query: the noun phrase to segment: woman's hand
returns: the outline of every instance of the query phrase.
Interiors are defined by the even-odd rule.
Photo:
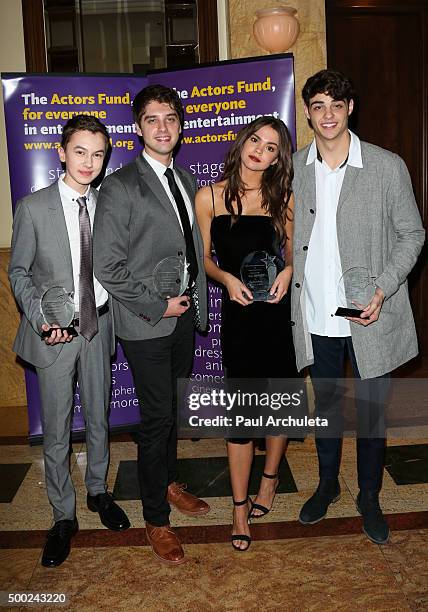
[[[227,274],[227,275],[223,282],[229,294],[230,300],[238,303],[243,306],[246,306],[252,303],[253,299],[253,296],[250,290],[237,278],[231,274]]]
[[[293,272],[292,266],[286,266],[284,270],[278,274],[270,290],[270,295],[275,296],[271,299],[267,300],[267,303],[273,304],[277,304],[284,296],[287,292],[290,284]]]

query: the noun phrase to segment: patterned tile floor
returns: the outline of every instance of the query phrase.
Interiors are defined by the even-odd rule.
[[[130,609],[143,607],[147,610],[280,610],[355,611],[428,610],[428,441],[424,439],[389,440],[381,502],[392,529],[391,543],[381,547],[370,543],[361,532],[361,520],[355,508],[357,492],[355,442],[348,439],[344,441],[341,475],[342,499],[329,509],[328,517],[317,525],[305,527],[296,522],[300,507],[317,485],[317,463],[313,439],[290,443],[281,467],[281,484],[272,512],[252,526],[253,543],[247,554],[235,553],[229,543],[231,506],[225,445],[223,440],[179,441],[180,474],[191,490],[207,500],[213,510],[199,519],[185,517],[173,510],[171,520],[185,545],[188,562],[177,568],[165,568],[154,559],[147,545],[136,479],[136,447],[128,435],[112,438],[109,486],[130,518],[131,529],[123,533],[112,533],[101,525],[97,515],[86,510],[84,481],[86,451],[84,443],[72,443],[71,468],[77,494],[80,531],[73,541],[72,551],[67,561],[57,569],[41,568],[40,559],[46,531],[50,527],[51,511],[46,498],[41,447],[22,444],[0,444],[0,591],[64,592],[69,597],[65,608],[72,610]],[[249,492],[255,494],[263,465],[263,453],[257,451]],[[38,609],[54,610],[53,604]]]

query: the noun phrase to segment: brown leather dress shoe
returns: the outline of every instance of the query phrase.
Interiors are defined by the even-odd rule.
[[[174,482],[168,486],[167,495],[167,501],[183,514],[189,516],[206,515],[210,510],[210,506],[204,501],[186,491],[185,490],[187,485]]]
[[[172,530],[169,525],[158,527],[145,522],[147,538],[152,548],[154,555],[162,562],[168,565],[178,565],[185,562],[184,552],[177,536]]]

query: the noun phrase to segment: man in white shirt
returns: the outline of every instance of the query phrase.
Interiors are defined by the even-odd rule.
[[[60,565],[69,555],[71,539],[78,529],[76,514],[76,496],[69,469],[69,449],[75,375],[77,377],[86,426],[87,466],[85,479],[88,509],[99,513],[102,524],[115,531],[129,528],[129,520],[107,491],[106,479],[109,459],[108,438],[108,413],[110,398],[111,374],[110,358],[115,348],[108,294],[93,275],[91,229],[95,213],[97,193],[90,185],[102,171],[109,144],[109,137],[105,126],[94,117],[79,114],[64,125],[59,156],[66,172],[55,183],[18,201],[14,219],[9,277],[14,294],[23,314],[14,345],[15,353],[36,367],[40,393],[47,495],[52,506],[55,524],[49,532],[42,558],[42,566],[51,567]],[[68,327],[60,327],[43,309],[45,291],[54,288],[56,293],[70,296],[73,319]]]
[[[192,176],[173,162],[173,152],[179,140],[183,121],[183,107],[175,90],[159,85],[145,87],[133,100],[133,110],[137,132],[144,142],[144,151],[134,161],[108,177],[101,186],[94,226],[94,264],[96,275],[112,296],[116,333],[131,367],[141,412],[141,427],[138,433],[138,474],[147,536],[156,557],[165,564],[176,565],[185,562],[184,552],[178,539],[169,524],[170,504],[186,515],[197,516],[209,512],[208,504],[187,492],[177,481],[177,379],[188,377],[192,368],[195,324],[200,330],[206,326],[206,286],[202,241],[194,213],[195,182]],[[188,270],[185,294],[174,297],[164,296],[155,285],[154,270],[161,261],[172,257],[186,263]]]
[[[389,528],[380,510],[379,499],[384,465],[385,439],[383,411],[388,391],[389,372],[417,355],[417,342],[413,317],[408,296],[406,279],[415,263],[424,242],[424,233],[406,165],[397,155],[362,141],[348,129],[348,119],[354,109],[354,94],[350,81],[339,72],[323,70],[308,79],[302,91],[305,113],[314,132],[314,141],[293,156],[295,206],[292,305],[292,323],[298,370],[308,365],[314,388],[316,415],[330,419],[330,431],[323,436],[320,430],[316,439],[320,481],[316,492],[303,506],[298,519],[305,524],[313,524],[325,517],[329,505],[340,498],[339,474],[342,439],[341,415],[344,361],[348,353],[356,382],[356,402],[358,418],[357,455],[359,492],[356,507],[363,516],[363,531],[375,543],[386,543],[389,537]],[[353,268],[357,268],[373,280],[371,294],[360,299],[363,312],[358,316],[335,316],[338,306],[350,306],[349,284],[341,282],[341,276]],[[344,303],[340,303],[343,285],[347,295]]]

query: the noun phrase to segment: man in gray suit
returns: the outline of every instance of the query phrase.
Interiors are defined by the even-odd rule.
[[[160,84],[144,88],[134,99],[133,110],[137,132],[144,142],[144,149],[137,159],[107,178],[101,187],[94,227],[94,262],[96,276],[112,296],[116,332],[132,370],[141,413],[141,427],[138,434],[138,472],[147,536],[155,555],[163,562],[170,565],[182,564],[185,559],[179,540],[169,525],[170,503],[186,515],[197,516],[209,511],[209,505],[187,492],[177,481],[177,428],[176,423],[177,379],[189,376],[193,358],[194,336],[194,318],[200,330],[206,327],[206,281],[203,263],[203,246],[194,211],[195,182],[192,176],[173,163],[173,152],[178,142],[183,122],[183,108],[177,92]],[[155,290],[153,272],[159,262],[173,256],[185,260],[189,271],[189,279],[185,295],[165,299]]]
[[[302,91],[306,116],[314,131],[314,142],[294,155],[295,222],[294,227],[294,270],[292,296],[292,322],[298,369],[308,366],[314,387],[316,415],[340,419],[341,387],[334,382],[343,377],[345,353],[349,355],[356,380],[358,421],[357,451],[359,492],[356,507],[362,515],[364,532],[375,543],[385,543],[389,537],[389,528],[380,510],[379,497],[384,466],[385,438],[383,423],[383,407],[387,397],[389,372],[416,356],[418,351],[414,322],[409,300],[406,279],[415,263],[424,241],[424,233],[406,165],[397,155],[359,140],[348,128],[348,119],[354,109],[354,95],[350,81],[342,73],[324,69],[308,79]],[[331,424],[339,430],[331,437],[317,437],[316,442],[319,464],[319,485],[315,493],[303,506],[298,519],[305,524],[314,524],[326,515],[328,506],[340,497],[339,475],[341,448],[340,428],[337,421]],[[362,306],[361,316],[336,317],[341,275],[352,268],[365,269],[374,280],[373,294]]]
[[[70,428],[73,399],[74,378],[77,373],[86,426],[87,462],[85,481],[88,493],[87,504],[91,511],[98,512],[104,525],[113,530],[122,530],[129,527],[129,520],[107,491],[106,478],[109,460],[107,415],[110,397],[111,374],[110,357],[114,350],[114,336],[107,292],[93,276],[92,263],[91,225],[94,217],[97,195],[91,184],[101,172],[109,144],[109,137],[105,126],[94,117],[77,115],[64,126],[59,156],[66,168],[64,175],[55,183],[18,201],[14,219],[9,277],[14,294],[23,314],[13,349],[22,358],[36,367],[40,391],[46,485],[48,497],[53,509],[55,524],[49,532],[41,563],[48,567],[60,565],[69,555],[71,538],[78,530],[76,515],[76,497],[69,469]],[[72,324],[77,332],[75,336],[43,317],[40,301],[46,291],[54,287],[64,288],[73,298],[75,312]]]

